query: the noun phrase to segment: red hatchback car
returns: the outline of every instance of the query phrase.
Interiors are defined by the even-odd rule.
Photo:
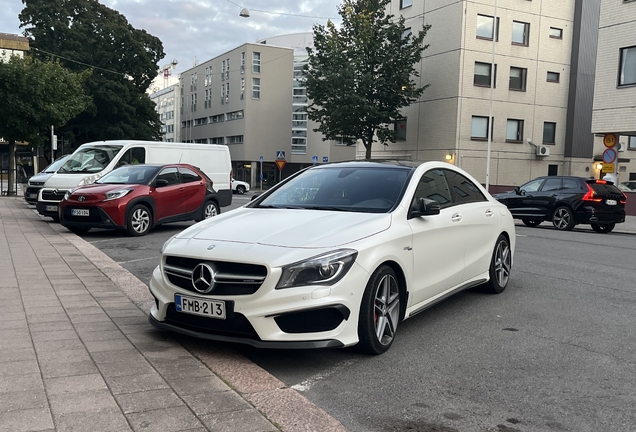
[[[168,164],[166,165],[128,165],[114,170],[92,185],[79,187],[68,192],[59,206],[59,216],[61,224],[76,233],[86,233],[92,228],[125,229],[131,236],[143,236],[156,225],[172,222],[191,220],[199,221],[220,214],[218,197],[211,180],[196,167],[185,164]]]

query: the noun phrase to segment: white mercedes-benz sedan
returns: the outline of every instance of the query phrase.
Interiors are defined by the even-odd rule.
[[[156,301],[148,318],[155,327],[206,339],[244,343],[258,347],[281,348],[329,348],[356,345],[364,352],[378,354],[385,352],[395,339],[400,322],[417,314],[455,293],[475,287],[491,293],[501,293],[509,283],[515,245],[515,227],[509,209],[497,201],[470,175],[453,165],[442,162],[379,162],[358,161],[314,166],[296,174],[240,208],[198,223],[169,239],[162,248],[160,265],[154,270],[149,288]]]

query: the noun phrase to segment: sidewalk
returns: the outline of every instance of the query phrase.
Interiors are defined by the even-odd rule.
[[[0,205],[0,294],[4,300],[0,323],[0,431],[162,431],[268,432],[283,431],[346,431],[342,425],[304,397],[234,351],[231,345],[216,344],[156,331],[146,320],[152,299],[145,285],[93,246],[58,225],[42,219],[18,197],[1,197]]]

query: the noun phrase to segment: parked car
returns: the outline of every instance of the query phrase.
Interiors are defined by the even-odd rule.
[[[394,341],[399,324],[455,293],[478,286],[491,293],[501,293],[509,283],[515,245],[515,225],[509,210],[491,197],[477,181],[461,169],[443,162],[375,162],[359,161],[310,167],[288,178],[241,208],[190,227],[164,243],[159,266],[154,270],[149,286],[156,301],[150,312],[150,321],[155,327],[206,339],[237,342],[259,347],[282,348],[330,348],[357,345],[364,352],[378,354],[386,351]]]
[[[588,180],[579,177],[561,176],[549,176],[537,178],[511,191],[495,194],[494,197],[508,207],[514,218],[519,219],[527,226],[534,227],[545,221],[551,221],[557,230],[571,230],[578,224],[590,224],[594,231],[601,233],[610,233],[614,228],[616,223],[621,223],[625,221],[625,212],[626,196],[611,182],[604,180]]]
[[[34,175],[28,179],[27,188],[24,194],[25,200],[27,202],[33,204],[37,203],[38,194],[40,189],[44,186],[44,184],[66,161],[70,155],[63,155],[57,159],[37,174]]]
[[[636,191],[636,181],[629,181],[627,182],[623,182],[620,184],[628,189],[628,191]]]
[[[250,188],[249,183],[237,180],[233,178],[232,178],[231,182],[232,186],[232,191],[235,193],[240,194],[244,194],[250,190]]]
[[[187,164],[165,164],[163,165],[128,165],[114,170],[93,184],[76,188],[67,192],[64,198],[60,203],[59,216],[61,224],[76,233],[84,233],[93,228],[126,229],[131,236],[142,236],[157,225],[172,222],[191,220],[199,221],[220,214],[219,198],[210,179],[199,169]]]

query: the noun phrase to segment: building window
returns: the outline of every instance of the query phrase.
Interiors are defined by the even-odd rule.
[[[525,22],[513,21],[512,30],[512,44],[528,46],[529,44],[529,34],[530,24]]]
[[[547,81],[549,82],[553,82],[557,83],[560,82],[560,73],[547,71]]]
[[[395,137],[397,141],[405,141],[406,139],[407,127],[407,119],[403,119],[395,122],[394,127]]]
[[[243,143],[243,135],[238,135],[234,136],[228,136],[227,138],[227,142],[228,144],[232,144]]]
[[[545,144],[555,144],[555,140],[556,124],[555,122],[544,122],[543,135],[543,141],[541,141]]]
[[[548,165],[548,176],[557,176],[558,174],[558,165],[557,165],[552,164]],[[563,187],[566,188],[568,187]]]
[[[400,0],[400,9],[401,9],[412,6],[412,0]]]
[[[260,99],[260,89],[261,79],[259,78],[252,78],[252,99]]]
[[[526,85],[527,69],[524,68],[512,67],[510,68],[509,87],[510,90],[514,90],[525,91],[526,89]]]
[[[495,28],[494,23],[494,17],[485,15],[477,15],[477,22],[476,37],[482,39],[493,40],[493,34],[494,32],[496,42],[498,41],[499,27],[499,18],[497,18],[496,23],[497,23]]]
[[[242,75],[245,71],[245,52],[241,52],[241,59],[240,68],[240,72]]]
[[[471,139],[476,140],[484,140],[488,139],[488,122],[489,118],[481,116],[473,116],[471,124]],[[494,117],[491,123],[491,136],[492,134],[492,128],[494,124]]]
[[[550,31],[549,35],[551,39],[552,38],[562,39],[563,30],[560,28],[550,27]]]
[[[509,119],[507,120],[506,139],[507,142],[523,142],[523,136],[524,120]]]
[[[224,120],[225,115],[224,114],[220,114],[218,115],[210,116],[210,123],[216,123],[223,122]]]
[[[356,144],[356,140],[355,138],[347,137],[336,137],[334,141],[335,141],[335,145],[339,145],[350,146]]]
[[[226,62],[224,59],[222,62],[222,68],[221,79],[224,80],[225,80],[226,68]]]
[[[228,57],[227,62],[227,67],[225,76],[226,77],[224,78],[229,80],[230,64],[230,60]]]
[[[410,36],[412,32],[411,28],[406,28],[402,33],[402,40],[406,40]]]
[[[240,99],[242,100],[244,99],[245,85],[245,79],[243,76],[241,79],[241,84]]]
[[[628,139],[628,149],[631,150],[636,150],[636,136],[629,136]]]
[[[636,84],[636,46],[633,46],[620,49],[619,83],[619,86],[630,85]]]
[[[198,118],[194,120],[194,124],[195,126],[199,126],[207,124],[207,117],[203,117],[205,118]]]
[[[261,56],[260,52],[253,52],[252,55],[252,72],[255,73],[260,73],[261,71]]]
[[[492,63],[487,63],[475,62],[474,83],[475,86],[482,86],[491,87],[491,75]],[[495,64],[494,85],[496,89],[496,72],[497,68]]]
[[[297,138],[292,138],[291,141],[291,153],[294,154],[306,154],[307,152],[307,139],[305,138],[299,137]]]
[[[213,137],[215,138],[210,138],[210,143],[213,144],[224,144],[224,137]]]
[[[243,110],[238,110],[240,111],[236,111],[227,113],[227,121],[241,119],[244,117],[244,113]]]

